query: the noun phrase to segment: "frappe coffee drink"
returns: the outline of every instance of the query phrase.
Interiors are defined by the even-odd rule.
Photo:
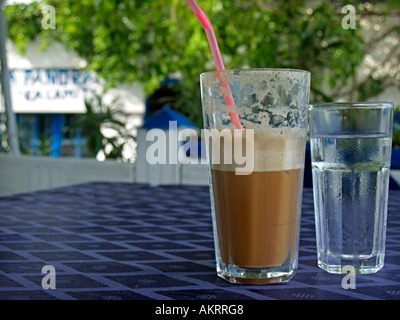
[[[220,253],[222,261],[247,268],[261,268],[278,266],[285,262],[289,251],[293,257],[296,246],[296,232],[303,176],[302,160],[303,132],[300,136],[296,129],[291,133],[287,132],[278,134],[272,132],[256,130],[254,137],[256,151],[255,166],[254,171],[246,175],[240,175],[235,172],[235,165],[211,165],[214,199],[218,231]],[[285,164],[285,159],[294,160]]]
[[[219,140],[213,136],[206,139],[210,169],[211,193],[217,269],[217,274],[231,282],[262,284],[287,281],[293,276],[297,268],[299,228],[302,192],[305,144],[307,133],[307,110],[310,76],[308,72],[296,70],[252,69],[248,70],[226,70],[224,76],[229,82],[243,128],[239,130],[230,123],[216,72],[202,73],[201,80],[205,129],[216,129],[216,133],[225,130],[225,134],[219,136]],[[231,139],[227,138],[227,132],[231,132]],[[219,152],[219,157],[213,156]]]

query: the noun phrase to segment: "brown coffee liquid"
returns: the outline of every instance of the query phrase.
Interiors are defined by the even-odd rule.
[[[259,172],[254,172],[248,175],[236,175],[234,171],[223,171],[211,169],[217,228],[221,258],[225,264],[231,264],[245,268],[263,268],[281,265],[288,259],[292,260],[295,253],[298,229],[299,209],[303,173],[301,169],[297,169],[281,171]]]

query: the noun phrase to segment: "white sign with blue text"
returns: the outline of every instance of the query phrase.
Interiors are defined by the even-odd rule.
[[[101,93],[101,86],[94,72],[88,72],[77,69],[34,69],[30,70],[10,70],[10,82],[12,102],[14,112],[21,113],[83,113],[86,111],[84,103],[85,98],[97,93]]]

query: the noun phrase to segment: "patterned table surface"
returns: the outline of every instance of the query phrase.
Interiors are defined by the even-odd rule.
[[[154,187],[142,184],[112,183],[89,183],[78,185],[0,198],[0,299],[90,299],[94,300],[103,299],[205,300],[290,299],[312,300],[325,299],[400,299],[400,191],[391,191],[389,198],[388,223],[385,267],[376,274],[356,276],[356,289],[342,289],[343,276],[329,274],[317,268],[313,211],[312,190],[305,188],[304,193],[300,240],[299,269],[294,278],[287,283],[265,286],[231,284],[216,276],[208,186],[164,186]],[[55,268],[56,289],[45,289],[41,285],[48,274],[41,271],[46,264]]]

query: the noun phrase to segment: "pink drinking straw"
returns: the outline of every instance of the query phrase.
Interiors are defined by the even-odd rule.
[[[195,0],[186,0],[186,1],[196,15],[205,30],[212,53],[216,66],[217,70],[221,71],[225,70],[221,55],[215,35],[213,28],[209,20],[206,15],[202,10]],[[240,123],[236,105],[235,105],[231,90],[228,82],[223,78],[221,74],[217,72],[218,77],[221,85],[224,89],[225,93],[223,93],[226,104],[228,108],[232,124],[236,126],[239,129],[243,129],[241,123]]]

